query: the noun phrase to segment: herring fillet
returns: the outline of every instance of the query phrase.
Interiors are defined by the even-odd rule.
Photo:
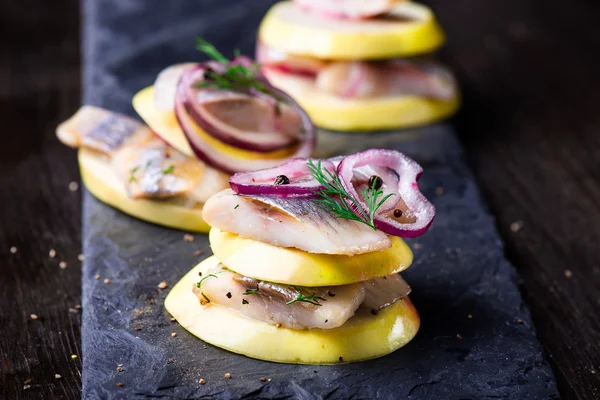
[[[141,136],[145,137],[154,135],[150,129],[143,124],[129,117],[97,107],[89,106],[82,106],[70,119],[60,124],[57,128],[56,132],[57,136],[62,143],[71,147],[86,147],[104,154],[110,156],[112,152],[130,140],[135,136]]]
[[[58,126],[56,132],[60,141],[71,147],[81,147],[90,149],[102,155],[117,174],[129,197],[135,199],[147,198],[152,199],[167,199],[176,198],[185,206],[192,206],[197,203],[203,203],[213,194],[227,187],[229,176],[204,164],[199,160],[185,155],[166,143],[144,124],[124,115],[93,106],[82,106],[72,117]]]
[[[365,298],[361,306],[362,308],[366,308],[376,312],[384,308],[409,295],[411,291],[410,287],[398,273],[392,275],[378,278],[374,278],[361,283],[365,289]]]
[[[312,253],[353,255],[382,250],[391,246],[390,240],[383,232],[374,230],[370,227],[360,222],[338,218],[323,205],[310,198],[287,198],[271,196],[241,196],[234,193],[230,188],[218,193],[208,200],[204,206],[203,217],[207,223],[223,231],[234,233],[242,237],[282,247],[292,247]]]
[[[187,157],[156,137],[152,137],[144,143],[126,144],[114,152],[111,163],[123,181],[130,196],[135,199],[142,198],[168,198],[188,193],[193,190],[196,183],[200,181],[205,169],[204,165],[198,161]]]
[[[217,304],[239,312],[248,317],[274,325],[279,324],[283,327],[297,330],[318,328],[323,329],[332,329],[342,325],[353,316],[365,297],[365,290],[361,283],[331,288],[296,288],[289,286],[255,281],[225,269],[218,265],[208,271],[207,275],[198,278],[204,278],[199,287],[193,285],[193,290],[200,302],[206,306]],[[295,298],[299,292],[307,296],[315,295],[323,299],[316,300],[319,305],[299,301],[291,304],[286,304]],[[246,291],[249,289],[259,289],[251,294]]]

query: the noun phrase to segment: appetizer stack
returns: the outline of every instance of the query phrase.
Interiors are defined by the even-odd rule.
[[[421,125],[442,119],[455,112],[459,104],[459,94],[454,78],[448,70],[436,63],[431,54],[443,44],[444,36],[430,9],[417,3],[398,0],[295,0],[276,3],[265,17],[260,27],[257,48],[257,59],[263,67],[263,71],[272,84],[293,96],[308,113],[316,125],[328,129],[344,131],[390,129]]]
[[[251,60],[242,56],[230,61],[204,40],[198,39],[198,48],[214,59],[208,62],[180,64],[167,68],[159,74],[154,85],[139,92],[133,100],[134,107],[147,125],[125,116],[96,107],[84,106],[72,117],[57,128],[57,135],[62,142],[72,147],[80,148],[79,161],[82,178],[89,191],[102,201],[135,217],[159,224],[191,231],[208,232],[209,227],[202,218],[203,205],[210,196],[228,187],[228,179],[232,173],[272,167],[294,157],[309,157],[315,145],[314,129],[306,113],[287,95],[269,84]]]
[[[410,288],[398,273],[411,266],[413,254],[401,237],[415,237],[424,233],[432,222],[436,210],[420,192],[416,182],[422,171],[414,161],[396,151],[376,149],[328,160],[295,159],[277,168],[235,174],[230,181],[231,188],[214,195],[206,202],[203,213],[205,221],[212,226],[209,237],[213,255],[194,268],[175,286],[166,299],[166,308],[184,328],[205,341],[228,350],[255,358],[277,362],[310,364],[348,362],[375,358],[392,352],[409,342],[419,329],[419,316],[408,297]]]

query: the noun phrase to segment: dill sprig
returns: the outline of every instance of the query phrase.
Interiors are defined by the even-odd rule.
[[[254,63],[248,67],[240,64],[233,64],[217,49],[211,44],[202,38],[197,36],[196,41],[196,48],[207,55],[213,60],[225,65],[223,71],[206,70],[204,80],[195,84],[195,87],[204,88],[230,89],[245,92],[259,92],[268,95],[278,102],[283,100],[276,93],[264,86],[262,82],[256,77],[258,70],[258,64]],[[236,57],[240,57],[240,52],[237,48],[234,53]],[[280,113],[278,104],[276,102],[276,113]]]
[[[196,283],[198,289],[199,288],[200,288],[202,283],[207,279],[210,277],[218,278],[219,277],[215,274],[209,274],[205,276],[200,280],[200,281]]]
[[[243,293],[241,294],[243,295],[251,295],[256,293],[260,289],[248,289]]]
[[[376,230],[374,221],[374,217],[377,211],[390,196],[394,195],[391,193],[380,199],[383,194],[383,188],[376,189],[376,180],[373,180],[372,185],[362,190],[361,193],[368,209],[364,208],[359,200],[345,190],[341,182],[339,175],[336,170],[331,171],[322,167],[320,159],[316,165],[310,158],[307,163],[308,168],[313,177],[323,188],[313,192],[322,198],[314,200],[324,205],[339,218],[360,222],[365,224]]]
[[[135,175],[137,171],[138,171],[140,167],[139,166],[135,166],[137,167],[132,168],[130,172],[130,175],[129,182],[137,182],[137,179]]]
[[[296,288],[295,288],[298,292],[298,294],[296,298],[286,303],[288,305],[290,305],[297,302],[304,302],[312,304],[317,306],[321,306],[323,305],[318,302],[319,300],[323,301],[327,301],[325,298],[318,296],[314,292],[313,294],[308,296],[304,295],[300,289]]]
[[[166,175],[171,173],[173,172],[175,167],[174,165],[170,165],[162,170],[162,174]]]

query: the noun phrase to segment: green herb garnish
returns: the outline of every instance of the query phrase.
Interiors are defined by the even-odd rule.
[[[211,302],[209,298],[202,292],[201,293],[201,294],[206,301],[208,303],[210,303]]]
[[[170,165],[162,170],[162,174],[164,174],[164,175],[172,173],[175,167],[174,165]]]
[[[196,37],[196,48],[207,55],[213,60],[218,62],[224,65],[224,71],[215,71],[208,69],[204,75],[204,80],[195,84],[194,87],[203,88],[230,89],[242,92],[248,92],[257,91],[267,95],[278,101],[284,101],[276,93],[264,86],[256,76],[259,68],[257,63],[253,63],[249,67],[239,64],[234,64],[212,45],[201,37]],[[277,115],[281,113],[278,103],[275,107]],[[240,52],[237,48],[234,53],[236,57],[240,57]]]
[[[308,296],[303,295],[301,291],[297,288],[295,289],[299,292],[296,298],[286,303],[288,305],[290,305],[296,302],[304,302],[312,304],[318,306],[323,306],[317,301],[319,300],[323,301],[327,301],[325,298],[318,296],[314,292],[312,295]]]
[[[130,177],[129,182],[137,182],[137,180],[135,176],[135,174],[139,169],[141,167],[137,166],[130,171]]]
[[[209,278],[210,277],[218,278],[219,277],[215,274],[209,274],[205,276],[198,282],[197,283],[197,288],[200,288],[203,281]]]
[[[248,289],[243,293],[241,294],[243,295],[251,295],[256,293],[260,289]]]
[[[239,204],[238,204],[233,208],[236,209],[239,207]]]
[[[363,197],[367,206],[366,210],[360,203],[360,201],[345,190],[338,175],[337,171],[331,171],[322,167],[320,159],[316,165],[310,158],[307,163],[308,168],[313,177],[323,188],[313,192],[322,198],[314,200],[324,205],[339,218],[357,221],[365,224],[376,230],[374,219],[375,214],[387,199],[394,194],[391,193],[379,200],[383,193],[382,188],[376,189],[376,181],[374,180],[372,185],[361,191]]]

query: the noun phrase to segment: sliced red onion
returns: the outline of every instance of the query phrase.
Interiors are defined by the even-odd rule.
[[[296,103],[283,103],[257,90],[251,94],[219,89],[197,88],[197,84],[202,82],[208,67],[202,64],[200,67],[186,72],[180,80],[178,94],[183,99],[185,107],[192,120],[206,132],[220,141],[229,145],[243,149],[258,152],[271,152],[296,145],[301,137],[305,128]],[[244,65],[250,62],[244,58],[238,58],[231,63]],[[264,86],[268,85],[267,80],[261,81]]]
[[[373,17],[390,11],[398,0],[307,0],[293,0],[299,7],[307,11],[326,18],[337,19],[363,19]]]
[[[258,40],[256,47],[256,58],[262,68],[273,69],[284,73],[297,75],[314,78],[319,72],[322,69],[327,65],[326,61],[321,60],[304,56],[295,56],[271,47]]]
[[[313,177],[307,166],[307,159],[301,158],[297,158],[289,161],[281,166],[257,171],[236,173],[231,177],[229,182],[231,187],[236,193],[244,195],[274,195],[282,197],[303,196],[313,195],[315,191],[322,187]],[[321,168],[334,172],[335,168],[334,163],[328,160],[321,160]],[[288,179],[286,183],[277,183],[279,177],[282,179]]]
[[[279,99],[280,103],[284,102],[298,114],[302,124],[301,136],[297,138],[297,144],[294,153],[288,158],[262,158],[250,159],[237,157],[215,148],[201,138],[197,133],[199,126],[190,114],[187,105],[189,101],[190,86],[194,85],[195,80],[190,78],[199,76],[191,74],[203,74],[206,68],[202,65],[195,70],[184,74],[178,86],[175,105],[175,112],[180,125],[190,145],[197,156],[208,164],[223,171],[230,173],[263,169],[277,166],[291,158],[310,156],[316,144],[316,136],[314,127],[307,114],[285,93],[273,87],[264,80],[263,85]],[[234,92],[223,90],[221,96],[237,96]],[[207,129],[202,130],[214,137],[214,131]],[[201,91],[212,92],[212,89],[194,89]],[[214,138],[220,140],[219,136]]]
[[[392,194],[382,205],[378,210],[381,213],[395,209],[401,199],[397,194],[399,191],[399,176],[397,172],[389,168],[375,165],[365,165],[354,170],[353,185],[355,188],[361,190],[369,187],[369,181],[372,176],[378,176],[382,181],[384,183],[381,188],[383,191],[381,198],[383,198],[390,194]]]
[[[419,190],[417,182],[422,172],[422,168],[413,160],[398,151],[383,149],[371,149],[344,157],[337,168],[341,182],[346,191],[354,197],[360,200],[360,204],[363,209],[368,209],[363,198],[356,189],[356,171],[365,166],[385,168],[398,174],[397,209],[380,209],[374,217],[374,221],[376,228],[390,235],[413,238],[420,236],[429,228],[435,215],[435,208]],[[402,215],[398,218],[394,214],[398,210],[402,211]],[[382,177],[384,187],[389,176]]]

